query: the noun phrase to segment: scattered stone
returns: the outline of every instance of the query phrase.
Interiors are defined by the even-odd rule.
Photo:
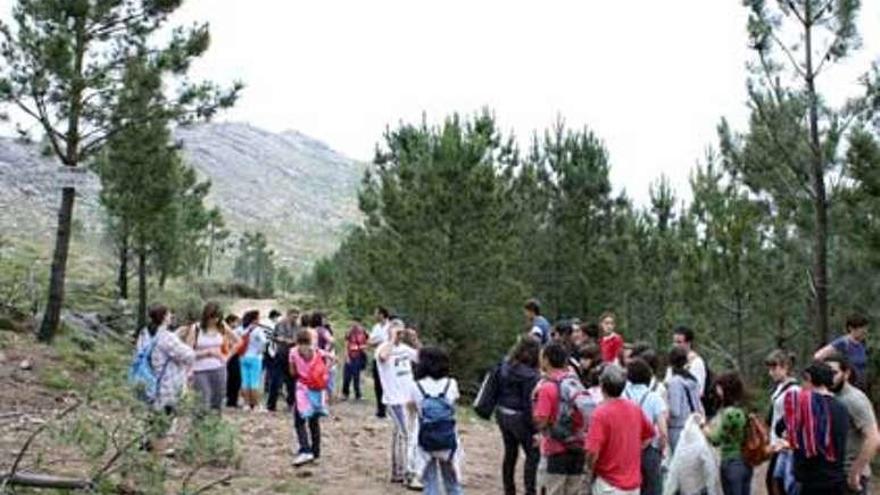
[[[7,358],[5,354],[1,351],[0,352],[0,364],[2,364],[6,362],[7,360]]]
[[[33,367],[32,363],[29,359],[25,359],[20,362],[19,367],[21,370],[26,371],[30,371]]]

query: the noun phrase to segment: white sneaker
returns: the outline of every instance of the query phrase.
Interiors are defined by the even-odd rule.
[[[424,487],[423,484],[418,477],[413,477],[407,485],[406,487],[410,490],[418,491],[423,490]]]
[[[314,461],[314,455],[310,453],[299,453],[293,461],[293,466],[299,466],[304,465],[313,461]]]

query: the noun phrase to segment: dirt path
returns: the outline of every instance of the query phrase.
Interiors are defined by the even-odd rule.
[[[253,493],[299,493],[384,495],[411,493],[399,485],[392,485],[388,480],[391,425],[388,419],[380,420],[373,415],[374,407],[371,403],[350,401],[336,404],[331,407],[331,415],[322,420],[322,458],[318,463],[298,468],[292,467],[293,424],[289,414],[236,411],[229,412],[226,417],[238,426],[245,441],[243,447],[243,468],[245,478],[233,484],[236,489]],[[501,441],[494,424],[466,418],[460,421],[461,438],[466,457],[465,480],[465,492],[484,494],[501,493],[500,479]]]

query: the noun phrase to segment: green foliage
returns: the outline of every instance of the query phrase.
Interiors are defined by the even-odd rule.
[[[264,295],[270,295],[274,293],[275,277],[275,254],[273,250],[269,249],[266,237],[262,232],[245,232],[239,240],[239,253],[234,262],[233,275],[237,280],[245,282],[258,290]]]
[[[238,83],[225,91],[212,83],[192,83],[183,78],[194,59],[204,54],[210,44],[207,24],[174,29],[169,36],[162,31],[170,15],[181,6],[181,0],[141,2],[137,0],[60,2],[56,0],[18,0],[12,9],[13,25],[0,21],[1,53],[4,63],[0,65],[0,102],[12,106],[37,124],[49,151],[65,166],[77,167],[98,155],[109,139],[120,133],[152,123],[158,118],[171,119],[184,123],[210,117],[220,109],[233,105],[242,86]],[[64,296],[66,264],[74,218],[75,191],[68,187],[63,190],[55,249],[49,281],[48,302],[39,334],[43,341],[51,341],[59,325]],[[161,92],[163,79],[174,77],[180,80],[178,95],[163,104],[150,106],[147,111],[119,118],[119,108],[126,106],[130,99],[133,60],[145,66],[152,77],[136,77],[146,91]],[[28,138],[25,127],[18,126],[23,138]],[[160,43],[155,42],[158,37],[166,38]]]
[[[796,350],[804,360],[818,343],[807,329],[812,317],[805,278],[810,263],[808,197],[793,195],[786,202],[769,187],[778,176],[766,170],[779,155],[764,134],[734,135],[724,123],[719,129],[720,153],[710,151],[690,179],[692,202],[684,204],[663,176],[651,187],[650,204],[638,209],[624,196],[613,197],[608,177],[610,163],[600,139],[587,130],[569,131],[560,121],[522,155],[513,142],[499,134],[493,117],[485,112],[467,120],[454,115],[439,127],[404,125],[389,132],[362,184],[360,203],[365,223],[351,231],[334,256],[316,264],[306,283],[321,305],[343,305],[350,314],[369,315],[376,304],[385,304],[421,328],[423,339],[453,348],[454,372],[465,380],[465,388],[525,329],[520,308],[527,297],[538,296],[551,320],[576,316],[590,321],[607,308],[615,311],[626,340],[645,340],[663,351],[669,346],[673,326],[685,324],[697,330],[699,347],[717,368],[737,368],[757,382],[764,379],[760,364],[767,352],[778,347]],[[880,271],[876,252],[880,245],[880,148],[872,131],[853,132],[844,168],[849,174],[836,191],[848,204],[847,214],[832,217],[846,235],[836,233],[831,268],[841,286],[830,294],[835,324],[854,309],[876,314],[879,309],[871,296],[880,288],[872,275]],[[786,180],[771,186],[782,192]]]

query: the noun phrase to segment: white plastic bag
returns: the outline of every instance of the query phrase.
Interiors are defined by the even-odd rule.
[[[704,435],[697,421],[697,415],[691,415],[686,422],[675,451],[669,463],[663,493],[665,495],[675,495],[678,491],[682,495],[692,495],[701,493],[703,489],[707,490],[708,495],[720,495],[721,491],[719,487],[720,477],[720,467],[714,452]]]

